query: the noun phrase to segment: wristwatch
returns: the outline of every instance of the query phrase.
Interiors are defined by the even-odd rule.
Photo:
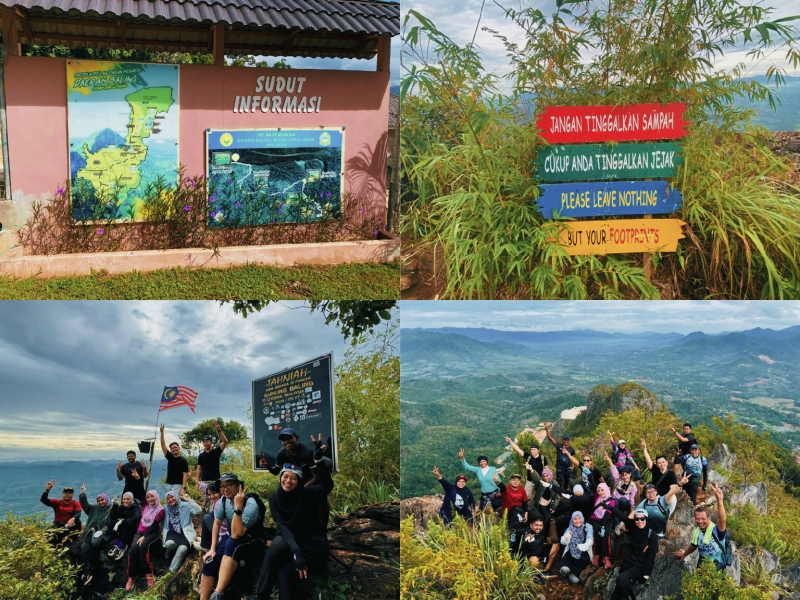
[[[236,515],[242,516],[243,514],[243,510],[235,509],[234,512],[235,516]]]

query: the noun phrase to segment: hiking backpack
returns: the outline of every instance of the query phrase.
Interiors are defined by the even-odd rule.
[[[258,508],[259,516],[257,523],[246,531],[254,538],[264,538],[266,533],[264,523],[266,512],[266,507],[259,495],[255,492],[248,492],[245,496],[245,507],[248,500],[252,498],[256,503]],[[223,514],[226,514],[225,508],[226,502],[226,497],[222,496],[222,508]]]

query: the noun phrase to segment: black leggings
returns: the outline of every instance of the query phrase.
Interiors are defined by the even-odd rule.
[[[282,536],[276,536],[272,541],[265,555],[257,587],[257,597],[261,600],[267,600],[276,586],[278,587],[280,600],[293,600],[296,596],[294,589],[298,578],[295,574],[292,549]],[[312,562],[323,561],[327,558],[327,549],[319,547],[309,546],[301,548],[308,563]]]
[[[153,573],[152,565],[150,561],[150,545],[161,537],[160,531],[146,535],[142,533],[138,533],[134,536],[129,553],[128,576],[135,579],[137,577],[143,575],[148,575]],[[138,543],[140,538],[144,538],[141,545]]]
[[[606,557],[610,558],[611,554],[610,540],[611,526],[613,521],[610,514],[606,513],[601,523],[593,520],[591,522],[594,532],[595,542],[597,550],[596,554],[598,554],[601,559]]]
[[[103,536],[95,537],[92,532],[87,534],[81,545],[81,565],[84,573],[91,573],[93,569],[98,563],[101,548],[104,542]]]
[[[695,482],[693,483],[689,482],[684,485],[683,489],[689,497],[693,505],[697,503],[697,494],[698,490],[699,482]]]
[[[129,547],[138,528],[138,523],[128,524],[122,522],[116,532],[111,528],[112,541],[121,543],[122,547]]]
[[[636,600],[633,592],[633,588],[636,582],[642,578],[644,571],[643,567],[635,566],[620,572],[617,578],[614,591],[609,600]]]

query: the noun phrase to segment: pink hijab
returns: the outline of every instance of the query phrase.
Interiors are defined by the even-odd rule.
[[[159,513],[163,513],[164,509],[160,505],[160,498],[158,492],[154,490],[151,490],[146,493],[154,495],[156,502],[154,506],[152,506],[145,500],[142,511],[142,515],[140,523],[141,528],[144,530],[150,527],[158,519]]]
[[[603,519],[607,510],[601,503],[602,501],[606,500],[610,501],[609,504],[616,504],[611,497],[610,488],[604,483],[599,483],[596,490],[604,489],[606,493],[605,499],[601,499],[600,495],[596,491],[594,497],[595,509],[592,515],[593,518],[599,521]]]

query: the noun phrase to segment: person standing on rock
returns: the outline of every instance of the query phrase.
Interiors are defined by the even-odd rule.
[[[530,518],[541,518],[543,521],[545,534],[549,535],[551,519],[556,507],[557,494],[567,491],[553,483],[553,472],[548,468],[543,468],[541,478],[531,465],[526,463],[526,468],[529,472],[529,476],[533,479],[533,494],[528,496],[529,500],[528,510]]]
[[[682,486],[695,506],[697,503],[697,495],[698,487],[702,481],[702,490],[705,491],[707,483],[707,461],[705,457],[700,456],[699,446],[693,443],[690,449],[690,453],[682,457],[682,463],[684,466],[684,472],[688,477],[688,482]]]
[[[592,525],[586,523],[580,511],[574,511],[571,517],[569,527],[561,537],[561,544],[564,548],[562,559],[562,565],[560,569],[564,583],[580,584],[580,573],[592,562],[593,556],[594,533]]]
[[[116,469],[116,473],[118,480],[125,480],[125,484],[123,490],[123,497],[127,492],[131,492],[135,500],[140,504],[145,501],[145,491],[144,486],[147,475],[147,468],[144,460],[136,462],[136,452],[130,449],[126,456],[127,462],[123,464],[120,460]]]
[[[181,455],[180,445],[174,441],[167,447],[164,436],[165,424],[160,424],[160,441],[162,450],[167,461],[167,469],[166,486],[168,491],[172,491],[179,496],[186,493],[186,489],[189,473],[189,468],[187,459]],[[146,506],[143,511],[147,510]]]
[[[543,569],[546,575],[550,575],[550,570],[560,547],[558,543],[550,544],[547,543],[547,533],[545,529],[543,520],[538,516],[532,518],[529,526],[529,530],[524,533],[521,538],[520,551],[522,556],[526,558],[531,566],[536,569]]]
[[[500,490],[495,481],[497,474],[495,467],[489,466],[487,456],[478,456],[478,467],[473,466],[465,461],[463,447],[459,452],[459,457],[464,468],[476,474],[481,490],[481,496],[479,502],[479,511],[483,511],[487,504],[491,504],[492,508],[497,512],[502,508],[502,501],[500,497]]]
[[[555,439],[550,432],[546,424],[544,427],[547,437],[554,446],[556,450],[556,480],[558,484],[565,488],[569,488],[572,475],[572,462],[569,457],[575,455],[575,450],[570,445],[570,436],[564,435],[561,443],[557,443]]]
[[[111,508],[108,496],[104,492],[96,496],[96,504],[90,504],[86,495],[87,484],[83,484],[79,497],[80,506],[87,516],[87,522],[81,537],[81,578],[84,585],[88,585],[92,581],[94,570],[98,564],[102,545],[108,540],[107,533],[107,523]]]
[[[522,457],[526,464],[531,466],[532,470],[528,469],[527,479],[525,486],[525,491],[529,498],[534,495],[534,489],[535,485],[531,473],[536,472],[541,478],[544,468],[548,466],[548,460],[540,452],[540,448],[538,444],[532,443],[530,447],[530,452],[524,452],[510,437],[506,436],[505,439],[512,449]]]
[[[673,471],[677,477],[680,473],[679,467],[683,465],[683,457],[690,454],[691,446],[697,443],[694,435],[692,432],[692,426],[688,423],[683,423],[683,432],[681,435],[674,426],[669,428],[678,439],[678,445],[673,465]]]
[[[615,588],[609,600],[636,600],[633,590],[634,584],[642,579],[647,580],[652,572],[658,548],[659,539],[657,533],[648,526],[648,516],[646,510],[638,509],[629,514],[614,507],[609,507],[613,514],[624,524],[629,534],[630,545],[620,566]]]
[[[672,556],[682,561],[695,550],[699,550],[698,569],[704,561],[712,561],[718,570],[724,570],[730,559],[730,546],[727,539],[728,534],[726,528],[726,514],[723,502],[723,490],[712,482],[712,487],[717,503],[718,516],[716,525],[711,521],[707,508],[703,507],[695,507],[694,514],[696,528],[693,533],[690,545],[685,549],[674,552]]]
[[[610,467],[611,477],[615,485],[611,496],[616,500],[616,505],[623,513],[628,513],[635,504],[635,499],[638,489],[632,478],[632,467],[627,466],[618,469],[606,452],[605,458],[609,463]],[[623,523],[622,521],[615,517],[615,529],[617,536],[621,533],[620,529]]]
[[[632,470],[634,482],[641,480],[641,473],[624,439],[620,439],[615,443],[612,431],[607,431],[608,436],[612,447],[612,462],[619,470],[629,466]]]
[[[471,522],[473,517],[476,512],[476,506],[474,497],[470,489],[466,487],[467,477],[463,475],[456,476],[456,484],[454,485],[444,479],[436,466],[433,467],[433,473],[437,478],[444,489],[444,499],[439,514],[446,527],[453,519],[453,512],[451,505],[455,508],[455,513],[460,516],[466,521]]]
[[[663,455],[657,455],[655,462],[655,467],[648,452],[646,442],[642,437],[641,442],[647,469],[651,471],[651,481],[655,486],[659,496],[666,496],[673,485],[678,485],[678,481],[675,473],[669,467],[668,459]],[[674,512],[677,497],[673,496],[670,512]]]
[[[673,502],[674,497],[680,490],[680,486],[676,484],[670,490],[666,496],[662,496],[658,495],[657,488],[651,483],[646,485],[644,489],[645,499],[641,501],[636,508],[645,510],[648,515],[648,521],[651,528],[661,537],[665,534],[667,521],[673,512],[677,502]],[[689,479],[685,477],[680,483],[684,483]]]
[[[215,483],[220,476],[220,460],[223,452],[228,444],[228,440],[221,428],[218,422],[214,421],[214,426],[219,436],[220,442],[217,448],[213,446],[214,439],[209,435],[205,435],[202,439],[203,451],[198,455],[196,471],[196,482],[208,485]],[[213,503],[206,497],[204,501],[203,513],[206,514],[212,510]]]

